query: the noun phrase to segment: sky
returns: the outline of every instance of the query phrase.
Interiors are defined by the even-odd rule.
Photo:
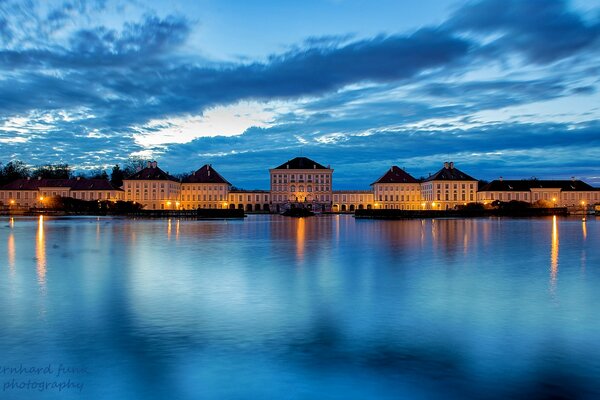
[[[32,166],[49,163],[68,163],[78,170],[108,168],[133,156],[155,161],[170,174],[189,172],[209,163],[238,188],[269,188],[268,170],[301,155],[334,168],[334,189],[365,189],[394,164],[418,178],[439,170],[446,160],[477,179],[569,179],[574,176],[600,187],[600,4],[596,1],[531,0],[417,1],[378,0],[232,1],[223,0],[173,1],[68,0],[56,1],[0,0],[0,161],[23,160]]]

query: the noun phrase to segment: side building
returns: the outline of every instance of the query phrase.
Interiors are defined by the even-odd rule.
[[[339,191],[333,191],[332,196],[333,197],[332,212],[338,212],[342,213],[347,212],[354,212],[355,210],[372,209],[374,204],[374,196],[372,191],[368,190],[341,190]]]
[[[535,179],[513,180],[505,180],[501,179],[493,181],[481,188],[478,194],[478,201],[484,203],[490,203],[497,200],[505,202],[516,201],[521,201],[531,203],[539,202],[546,206],[577,208],[589,206],[600,201],[600,190],[580,180],[573,180],[539,180]]]
[[[384,175],[371,184],[373,189],[375,204],[375,208],[408,210],[418,210],[422,208],[421,185],[419,181],[402,169],[396,166],[392,166]]]
[[[197,208],[207,209],[228,208],[227,200],[231,185],[225,178],[212,168],[211,164],[206,164],[189,176],[183,179],[181,185],[181,208],[186,209],[199,209]]]
[[[181,183],[174,177],[159,168],[156,161],[152,162],[148,161],[146,167],[123,180],[123,185],[125,192],[125,199],[128,201],[133,201],[143,205],[145,209],[154,210],[180,209],[181,205],[180,201]]]
[[[272,211],[279,212],[289,208],[300,207],[312,209],[318,211],[330,211],[332,199],[332,181],[333,169],[324,166],[306,157],[297,157],[277,167],[269,170],[270,174],[270,189],[272,206]]]
[[[444,167],[434,174],[425,179],[421,186],[421,190],[423,201],[422,207],[426,209],[433,209],[442,210],[451,209],[477,200],[478,180],[466,174],[455,167],[453,162],[445,162]]]
[[[0,204],[7,206],[23,208],[43,208],[52,204],[52,198],[59,197],[69,197],[82,200],[93,201],[104,200],[115,201],[124,199],[124,194],[123,190],[113,187],[107,179],[90,179],[82,178],[60,179],[35,179],[27,178],[25,179],[18,179],[3,186],[0,190]]]
[[[271,193],[267,190],[252,190],[232,189],[229,193],[229,209],[242,209],[251,212],[270,212],[271,208]]]

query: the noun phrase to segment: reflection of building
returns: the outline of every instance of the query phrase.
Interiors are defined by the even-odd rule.
[[[506,202],[511,201],[521,201],[530,203],[541,202],[549,206],[572,207],[576,208],[591,204],[600,201],[600,191],[586,183],[580,180],[539,180],[535,179],[521,180],[506,180],[500,179],[493,181],[481,188],[477,197],[479,202],[488,203],[498,200]]]
[[[43,207],[50,202],[52,197],[69,197],[88,201],[105,200],[122,200],[124,197],[123,191],[112,186],[108,180],[104,179],[87,179],[83,178],[61,179],[28,179],[18,179],[2,187],[0,191],[0,203],[7,205],[18,207]]]
[[[219,174],[210,164],[206,164],[189,176],[185,177],[182,181],[181,186],[181,204],[183,209],[213,208],[227,208],[227,198],[231,185],[228,181]]]
[[[373,188],[375,204],[375,208],[409,210],[417,210],[421,208],[421,186],[420,182],[402,169],[396,166],[392,166],[387,172],[371,185]]]
[[[155,162],[148,162],[146,167],[140,170],[123,180],[126,200],[136,202],[141,204],[147,209],[155,210],[166,209],[180,209],[180,198],[181,184],[177,179],[160,169]]]
[[[425,179],[421,184],[422,195],[424,202],[424,207],[428,209],[441,209],[439,210],[451,209],[457,206],[476,201],[476,197],[478,181],[456,168],[453,162],[445,162],[443,168],[433,175]]]
[[[305,207],[320,211],[329,211],[332,199],[332,178],[333,170],[305,157],[297,157],[275,168],[270,170],[271,197],[275,210],[280,210],[292,207]]]
[[[357,190],[355,191],[333,191],[332,198],[333,196],[332,212],[353,212],[358,209],[372,209],[374,202],[373,192],[368,190]]]
[[[229,192],[229,208],[234,209],[242,209],[246,211],[263,212],[269,212],[270,210],[271,196],[269,191],[265,190],[248,190],[234,189]]]

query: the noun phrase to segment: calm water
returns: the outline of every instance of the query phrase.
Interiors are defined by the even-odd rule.
[[[292,219],[276,216],[252,216],[242,221],[136,220],[97,218],[0,219],[0,399],[263,399],[532,398],[599,398],[600,390],[600,222],[591,216],[585,224],[577,218],[380,221],[363,221],[344,216]]]

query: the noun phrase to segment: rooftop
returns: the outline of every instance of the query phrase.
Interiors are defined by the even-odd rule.
[[[124,179],[127,180],[165,180],[178,181],[178,179],[168,174],[158,167],[156,161],[151,162],[149,160],[146,167]]]
[[[425,181],[432,181],[436,180],[449,181],[476,181],[478,180],[466,174],[455,167],[453,162],[445,162],[444,167],[434,174],[425,179]]]
[[[540,180],[534,179],[512,180],[503,180],[501,179],[492,181],[480,189],[480,191],[529,191],[532,189],[561,189],[561,191],[589,191],[600,190],[599,188],[595,188],[588,184],[580,180]]]
[[[308,158],[304,157],[297,157],[275,168],[276,169],[330,169]]]
[[[0,189],[5,190],[38,190],[41,188],[68,188],[71,190],[122,190],[113,187],[107,179],[91,179],[81,178],[59,179],[32,179],[26,178],[24,179],[18,179],[5,185]]]
[[[231,185],[227,180],[220,175],[217,171],[212,168],[211,164],[206,164],[189,176],[183,179],[182,183],[222,183],[226,184]]]
[[[381,183],[418,183],[420,182],[402,169],[396,166],[392,166],[386,173],[370,185]]]

